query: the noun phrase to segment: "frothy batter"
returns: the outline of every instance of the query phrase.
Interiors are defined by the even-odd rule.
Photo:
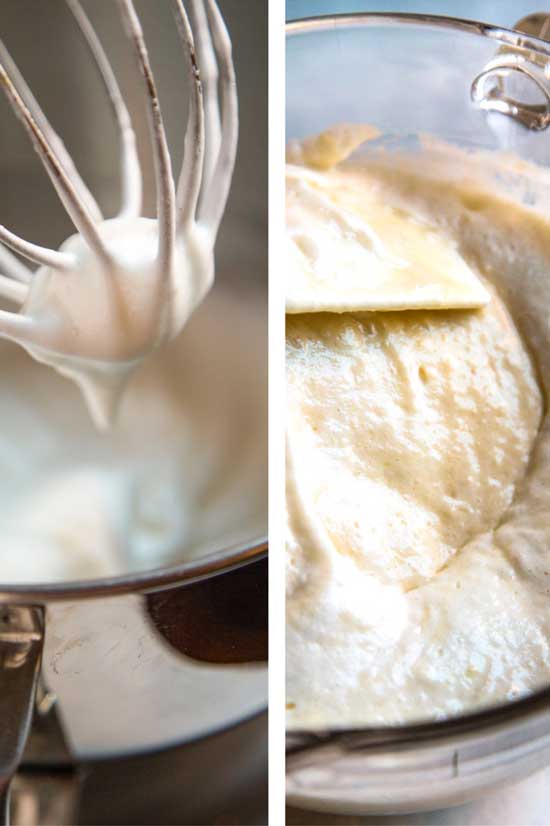
[[[468,172],[468,155],[461,155],[461,181],[453,176],[453,154],[423,152],[409,158],[374,152],[322,172],[324,191],[335,209],[353,210],[361,201],[381,207],[378,217],[393,209],[400,218],[437,233],[442,245],[450,244],[474,275],[487,281],[491,301],[478,309],[379,311],[318,312],[292,314],[287,320],[289,435],[287,487],[289,520],[287,626],[289,724],[295,726],[372,724],[448,715],[520,695],[550,681],[550,431],[543,402],[550,384],[547,319],[550,306],[550,225],[535,209],[522,206]]]

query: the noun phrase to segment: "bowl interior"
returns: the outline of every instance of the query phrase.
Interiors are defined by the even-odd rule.
[[[371,141],[365,151],[413,153],[422,148],[425,134],[446,144],[486,153],[488,164],[492,155],[510,153],[545,167],[550,161],[550,142],[546,133],[527,129],[505,115],[489,114],[472,103],[471,83],[500,52],[514,44],[519,53],[537,52],[543,65],[548,63],[548,44],[531,39],[527,41],[516,33],[476,23],[418,15],[360,14],[301,21],[287,25],[287,140],[302,139],[341,123],[372,124],[380,129],[380,138]],[[420,749],[441,744],[444,771],[452,771],[453,747],[458,748],[473,731],[489,739],[499,726],[508,731],[519,723],[526,730],[534,718],[546,719],[550,706],[550,688],[544,688],[529,697],[445,721],[421,721],[406,725],[344,729],[292,730],[287,736],[292,796],[315,809],[325,794],[333,803],[317,807],[339,812],[399,811],[399,798],[380,792],[380,801],[368,798],[373,776],[367,772],[368,754],[379,755],[381,786],[395,773],[392,782],[399,783],[400,766]],[[538,100],[535,89],[521,85],[514,90],[530,101]],[[357,776],[346,772],[346,756],[357,757]],[[491,764],[477,765],[481,782],[484,770]],[[540,200],[549,198],[541,185]],[[361,769],[361,754],[366,758]]]

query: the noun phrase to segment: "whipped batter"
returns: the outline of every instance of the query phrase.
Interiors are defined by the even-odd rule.
[[[20,348],[4,342],[0,346],[0,368],[3,378],[0,438],[1,493],[0,500],[0,569],[4,583],[58,581],[124,573],[176,563],[264,535],[266,520],[266,420],[265,330],[262,303],[215,290],[179,338],[147,360],[126,391],[115,430],[99,434],[90,419],[74,384],[40,365]]]
[[[287,322],[288,426],[287,678],[289,726],[376,724],[450,715],[518,696],[550,682],[550,430],[545,403],[550,387],[548,320],[550,309],[550,223],[532,206],[524,206],[478,174],[477,160],[464,153],[426,145],[410,156],[373,150],[327,168],[295,153],[291,160],[316,169],[290,172],[291,179],[316,180],[326,202],[316,210],[317,225],[331,213],[321,261],[317,227],[298,222],[290,191],[290,237],[300,234],[302,258],[290,275],[325,280],[326,296],[337,293],[338,250],[348,241],[372,251],[372,241],[350,229],[349,218],[370,221],[371,233],[384,241],[378,259],[386,262],[387,289],[376,308],[357,270],[352,292],[344,275],[345,300],[328,311],[303,289],[301,312],[291,294]],[[444,298],[452,308],[454,288],[477,291],[476,278],[484,281],[489,299],[485,304],[470,296],[470,309],[443,309],[429,298],[420,310],[413,278],[400,284],[400,312],[394,312],[393,295],[403,267],[391,272],[394,257],[407,260],[399,238],[391,239],[396,220],[416,235],[408,259],[421,265],[434,238],[456,277]],[[444,291],[449,284],[449,266],[439,281]],[[507,171],[521,177],[526,170],[519,165]],[[335,240],[335,257],[330,261],[330,237]],[[533,205],[536,187],[525,186]]]

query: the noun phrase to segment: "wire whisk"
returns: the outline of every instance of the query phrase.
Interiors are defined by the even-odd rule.
[[[76,231],[58,250],[38,246],[0,225],[0,295],[20,306],[17,311],[0,310],[0,336],[16,341],[38,359],[79,383],[97,425],[105,428],[112,420],[122,388],[132,371],[148,353],[175,337],[213,284],[215,240],[228,197],[237,148],[238,114],[236,83],[229,35],[215,0],[189,0],[190,16],[181,0],[172,0],[173,12],[186,57],[191,87],[190,104],[184,139],[184,157],[176,185],[156,84],[140,21],[131,0],[115,0],[131,46],[146,106],[152,147],[156,196],[156,219],[142,217],[142,175],[131,118],[110,63],[97,34],[78,0],[65,0],[96,62],[111,104],[120,135],[121,207],[116,217],[106,218],[80,175],[60,137],[55,132],[4,45],[0,41],[0,81],[13,110],[22,123]],[[12,253],[39,265],[34,272]]]

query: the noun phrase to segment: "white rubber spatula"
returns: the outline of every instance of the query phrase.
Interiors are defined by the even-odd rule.
[[[489,303],[490,296],[477,275],[460,254],[455,242],[439,230],[412,213],[385,202],[358,166],[358,175],[330,171],[357,148],[365,139],[365,127],[355,127],[343,126],[291,148],[290,159],[306,165],[289,164],[287,171],[287,313],[477,308]]]

